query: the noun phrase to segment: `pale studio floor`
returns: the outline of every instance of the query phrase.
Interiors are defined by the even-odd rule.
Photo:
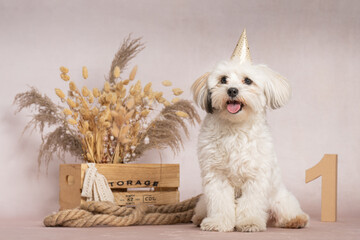
[[[43,239],[50,240],[90,240],[95,239],[99,240],[116,239],[125,239],[130,240],[137,239],[142,240],[177,239],[204,239],[208,240],[215,239],[223,240],[230,239],[274,239],[278,240],[287,239],[292,240],[303,239],[324,239],[328,240],[337,239],[343,240],[352,239],[360,240],[360,218],[350,218],[340,219],[335,223],[323,223],[316,219],[312,219],[309,227],[304,229],[297,230],[287,229],[269,228],[266,232],[254,233],[245,233],[233,232],[229,233],[205,232],[191,224],[184,224],[161,226],[150,226],[112,227],[76,228],[47,228],[43,226],[41,220],[0,219],[0,240],[14,239],[19,240],[24,239],[28,240],[33,239],[39,240]]]

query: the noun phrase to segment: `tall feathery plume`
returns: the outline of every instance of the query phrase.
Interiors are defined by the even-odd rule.
[[[140,144],[136,148],[135,152],[137,157],[142,156],[145,151],[152,149],[162,149],[168,147],[170,147],[174,153],[179,152],[182,145],[181,130],[183,131],[188,138],[189,134],[188,128],[185,121],[186,120],[193,125],[200,122],[200,118],[196,110],[190,101],[184,100],[180,100],[175,103],[171,105],[165,107],[155,119],[151,122],[150,126],[143,135],[143,136],[140,140]],[[144,141],[146,137],[148,141]]]
[[[69,126],[65,116],[71,112],[68,108],[63,110],[59,105],[56,105],[47,95],[41,95],[37,89],[32,86],[30,90],[23,93],[20,93],[15,96],[14,102],[18,107],[16,112],[19,112],[26,108],[29,109],[34,109],[37,111],[32,115],[32,119],[28,123],[24,129],[24,132],[30,129],[39,129],[42,139],[42,143],[39,150],[38,160],[39,170],[43,161],[46,167],[47,168],[50,161],[52,161],[55,155],[64,161],[66,152],[75,157],[81,160],[83,152],[81,146],[81,142],[77,134],[72,131]],[[55,127],[55,130],[45,133],[45,127],[51,128]],[[60,97],[61,99],[62,93]]]
[[[134,58],[137,54],[145,48],[143,43],[141,42],[141,38],[131,39],[131,35],[129,35],[127,39],[124,40],[119,50],[118,51],[115,55],[113,59],[109,73],[107,80],[111,83],[115,83],[116,78],[114,75],[114,71],[117,66],[121,71],[121,72],[125,70],[127,65],[130,60]]]

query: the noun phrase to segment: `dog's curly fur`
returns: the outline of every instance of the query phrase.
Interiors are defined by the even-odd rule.
[[[298,201],[285,187],[282,181],[268,125],[265,117],[267,108],[275,109],[281,107],[289,100],[291,93],[290,86],[285,78],[264,65],[255,65],[248,61],[239,62],[235,58],[218,64],[212,72],[205,74],[196,81],[192,87],[195,102],[208,113],[203,121],[198,140],[198,156],[202,176],[204,193],[196,207],[193,223],[208,231],[240,231],[249,232],[264,231],[270,222],[275,226],[280,227],[301,228],[307,225],[309,218],[301,209]],[[229,89],[236,90],[232,94]]]

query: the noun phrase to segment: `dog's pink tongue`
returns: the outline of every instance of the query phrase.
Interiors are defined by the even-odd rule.
[[[229,112],[233,114],[236,113],[240,110],[241,106],[240,103],[229,103],[227,106],[228,113]]]

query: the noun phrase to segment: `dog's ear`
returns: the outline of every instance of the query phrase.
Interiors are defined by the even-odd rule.
[[[211,92],[212,91],[208,90],[207,95],[207,99],[205,107],[206,112],[212,114],[213,112],[212,102],[211,97]]]
[[[266,77],[265,82],[265,89],[264,89],[268,107],[275,109],[279,108],[283,106],[287,103],[290,98],[291,94],[291,89],[289,84],[286,78],[282,76],[278,73],[272,70],[268,67],[264,65],[258,65],[257,67],[264,73]]]
[[[211,98],[211,92],[208,90],[207,85],[207,81],[210,73],[208,72],[207,72],[197,79],[193,84],[191,88],[191,90],[193,94],[193,98],[196,104],[202,108],[204,110],[209,113],[213,113]]]

